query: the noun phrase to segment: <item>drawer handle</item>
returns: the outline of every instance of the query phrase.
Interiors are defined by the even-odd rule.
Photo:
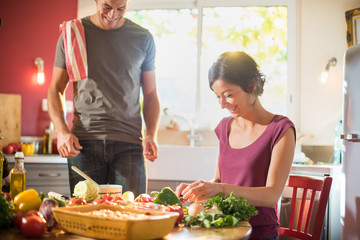
[[[51,174],[43,173],[39,173],[38,176],[41,177],[60,177],[61,175],[61,173],[49,173]]]

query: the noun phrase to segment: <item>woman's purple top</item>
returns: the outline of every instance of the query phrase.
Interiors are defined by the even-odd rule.
[[[222,120],[215,129],[215,132],[219,140],[219,169],[221,182],[234,185],[249,187],[261,187],[265,186],[273,148],[289,127],[295,128],[293,123],[286,117],[279,115],[275,115],[263,133],[259,137],[257,140],[248,146],[240,149],[234,149],[230,147],[228,139],[229,139],[228,133],[229,127],[232,117],[227,117]],[[251,239],[261,239],[274,237],[278,235],[278,229],[279,225],[276,213],[274,208],[256,207],[259,213],[258,215],[251,218],[250,222],[252,229]]]

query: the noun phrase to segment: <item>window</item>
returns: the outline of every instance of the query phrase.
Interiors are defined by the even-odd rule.
[[[285,1],[279,5],[279,1],[275,4],[270,4],[271,1],[256,1],[256,5],[247,5],[245,1],[235,1],[227,0],[222,1],[200,0],[196,2],[190,1],[181,1],[181,5],[177,4],[175,0],[162,0],[162,2],[150,1],[152,3],[137,1],[138,5],[130,6],[126,17],[146,28],[153,34],[157,48],[156,71],[159,95],[162,108],[168,108],[172,112],[193,122],[198,129],[213,129],[223,117],[230,114],[226,111],[221,109],[214,94],[209,88],[207,74],[210,67],[218,55],[226,51],[244,51],[248,53],[256,60],[262,71],[266,75],[267,81],[261,101],[265,108],[272,112],[287,115],[296,123],[296,99],[295,95],[296,77],[296,53],[296,20],[295,1]],[[183,130],[188,130],[188,125],[179,125]]]

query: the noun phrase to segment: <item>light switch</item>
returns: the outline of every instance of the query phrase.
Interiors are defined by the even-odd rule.
[[[67,100],[66,103],[66,112],[68,113],[73,112],[73,101],[69,100]]]
[[[42,102],[42,111],[47,112],[48,110],[48,104],[47,99],[43,99]]]

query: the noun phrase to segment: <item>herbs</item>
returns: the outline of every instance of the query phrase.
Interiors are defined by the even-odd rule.
[[[1,193],[0,196],[0,229],[6,228],[10,228],[12,225],[13,214],[12,213],[10,210],[11,205],[9,203]]]
[[[186,216],[183,221],[185,225],[189,226],[193,228],[199,228],[203,227],[207,228],[216,227],[228,227],[226,226],[233,227],[237,225],[238,225],[239,221],[236,217],[229,215],[220,214],[212,213],[202,212],[194,216],[186,215]]]
[[[205,211],[200,213],[195,216],[186,215],[183,221],[185,225],[195,228],[199,228],[203,227],[207,228],[216,227],[233,227],[238,225],[240,221],[248,221],[252,216],[256,216],[258,212],[255,207],[249,205],[246,200],[242,197],[235,197],[232,192],[229,196],[222,194],[216,196],[207,200],[205,204]],[[210,212],[210,211],[215,205],[221,211],[216,211]]]
[[[212,198],[208,199],[205,205],[205,209],[209,209],[210,208],[216,203],[218,207],[225,215],[229,215],[233,216],[237,218],[241,221],[243,220],[247,221],[253,216],[257,216],[258,212],[254,206],[250,206],[247,202],[243,197],[237,197],[233,196],[233,192],[232,194],[231,192],[229,196],[222,194],[220,194]]]

